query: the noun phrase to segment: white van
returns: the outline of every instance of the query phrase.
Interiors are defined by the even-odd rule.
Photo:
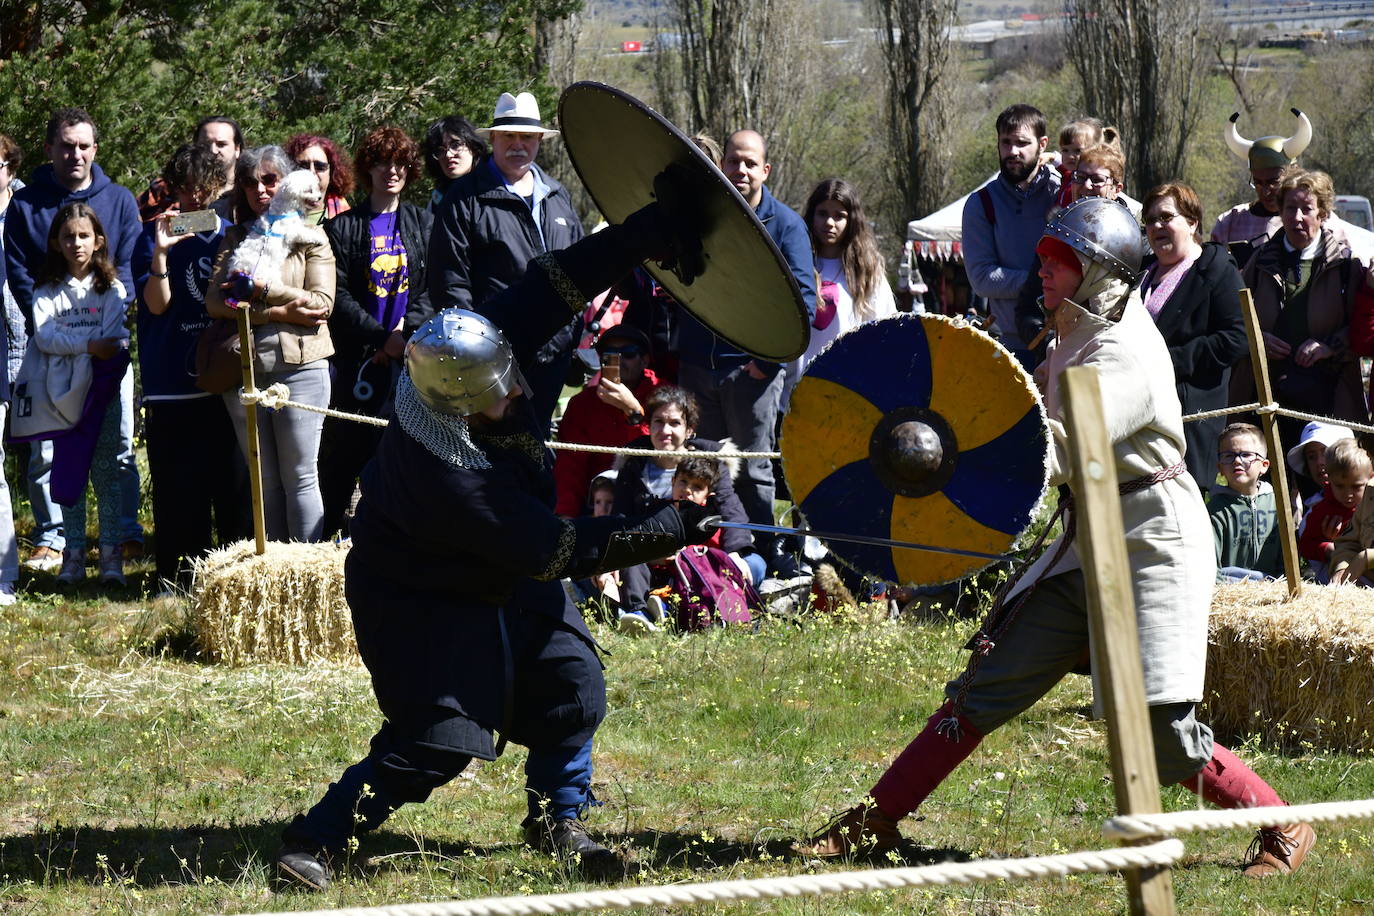
[[[1357,195],[1337,195],[1335,199],[1335,214],[1343,220],[1368,231],[1374,231],[1374,215],[1369,198]]]

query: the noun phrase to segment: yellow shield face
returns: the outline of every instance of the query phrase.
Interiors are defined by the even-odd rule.
[[[795,502],[811,528],[988,554],[1005,554],[1030,523],[1047,486],[1049,442],[1043,406],[1030,379],[1011,354],[990,337],[960,321],[929,315],[900,315],[863,325],[841,336],[815,359],[794,391],[782,427],[783,469]],[[988,559],[930,551],[835,542],[826,545],[849,567],[894,583],[922,585],[953,581],[988,566]]]

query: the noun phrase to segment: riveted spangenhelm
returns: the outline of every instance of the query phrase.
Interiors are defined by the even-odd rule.
[[[432,410],[455,416],[468,416],[482,411],[524,383],[509,343],[501,332],[487,319],[471,311],[451,307],[432,317],[415,332],[406,348],[406,367],[420,400]]]
[[[1057,213],[1046,225],[1044,236],[1060,240],[1102,268],[1112,277],[1133,285],[1138,277],[1143,253],[1143,244],[1140,226],[1127,208],[1116,201],[1098,197],[1084,197]]]

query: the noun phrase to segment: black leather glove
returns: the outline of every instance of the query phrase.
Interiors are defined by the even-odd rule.
[[[684,540],[686,544],[699,545],[707,542],[715,535],[716,528],[704,525],[703,521],[719,517],[719,511],[712,498],[707,505],[699,505],[688,500],[680,500],[672,504],[676,507],[682,523]]]
[[[675,504],[667,502],[649,514],[634,518],[615,516],[576,519],[571,522],[576,532],[576,542],[567,566],[559,575],[577,578],[659,560],[670,556],[689,542],[683,518]]]

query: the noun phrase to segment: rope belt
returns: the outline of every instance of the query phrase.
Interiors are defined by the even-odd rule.
[[[965,670],[959,678],[957,692],[948,716],[937,725],[937,732],[956,742],[962,737],[958,718],[963,709],[967,694],[981,662],[995,647],[1015,621],[1027,600],[1047,571],[1057,565],[1074,539],[1076,528],[1072,510],[1073,500],[1071,492],[1061,486],[1061,496],[1057,509],[1013,573],[999,589],[984,620],[966,646],[973,651]],[[1021,591],[1010,606],[1005,606],[1006,597],[1021,580],[1043,551],[1044,542],[1049,532],[1060,519],[1064,519],[1064,532],[1051,560],[1034,580]],[[1167,468],[1119,484],[1118,491],[1122,496],[1143,490],[1186,473],[1186,464],[1180,462]]]

